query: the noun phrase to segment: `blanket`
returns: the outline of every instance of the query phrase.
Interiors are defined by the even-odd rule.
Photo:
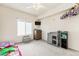
[[[0,42],[0,56],[22,56],[22,55],[18,47],[15,43],[11,42]]]

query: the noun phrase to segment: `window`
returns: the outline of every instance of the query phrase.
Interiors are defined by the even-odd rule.
[[[17,21],[17,35],[19,36],[28,35],[32,34],[32,23],[20,21]]]
[[[32,24],[30,23],[26,23],[26,33],[27,35],[32,34]]]
[[[18,36],[23,35],[25,35],[25,22],[19,21],[17,21],[17,34]]]

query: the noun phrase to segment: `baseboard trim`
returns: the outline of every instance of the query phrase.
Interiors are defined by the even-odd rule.
[[[74,50],[73,51],[79,52],[79,51],[71,48],[67,48],[70,50]]]
[[[42,39],[42,41],[48,42],[47,41],[47,40]]]

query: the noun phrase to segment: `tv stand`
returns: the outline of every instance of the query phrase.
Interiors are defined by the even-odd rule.
[[[67,49],[68,47],[68,32],[66,31],[58,31],[56,32],[52,32],[48,33],[47,43],[48,41],[48,43],[53,45],[56,46],[61,47]]]

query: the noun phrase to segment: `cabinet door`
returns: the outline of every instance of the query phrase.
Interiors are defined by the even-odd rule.
[[[47,37],[48,35],[47,42],[50,44],[52,44],[52,36],[49,32],[48,34]]]
[[[42,31],[40,30],[34,30],[34,39],[42,39]]]
[[[42,39],[42,34],[41,30],[37,30],[37,39]]]
[[[66,39],[62,39],[61,41],[62,43],[61,47],[67,49],[68,48],[67,45],[67,40]]]

